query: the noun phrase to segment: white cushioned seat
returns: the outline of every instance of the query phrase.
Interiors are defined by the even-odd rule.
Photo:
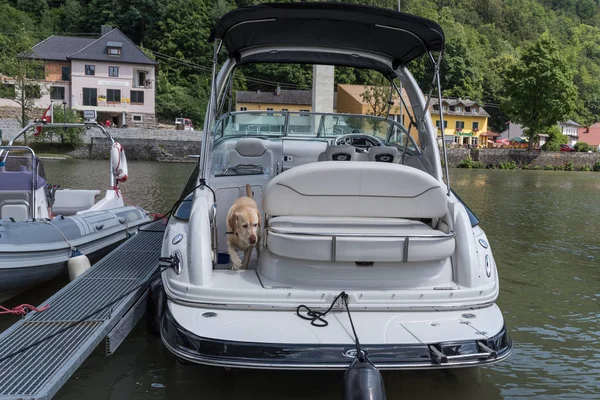
[[[442,260],[451,256],[455,249],[455,241],[453,236],[437,230],[415,219],[443,217],[447,212],[447,198],[441,184],[427,173],[404,165],[382,162],[364,162],[342,163],[333,161],[302,165],[284,172],[270,181],[266,188],[263,200],[263,210],[269,216],[266,243],[271,252],[279,256],[308,260],[364,262],[409,262]]]
[[[365,153],[361,153],[357,152],[355,147],[351,145],[328,145],[325,151],[319,154],[318,161],[368,161],[368,157]]]
[[[454,237],[433,229],[421,221],[391,218],[315,217],[286,216],[274,218],[270,220],[266,241],[267,246],[272,253],[280,256],[298,259],[321,261],[375,262],[417,262],[442,260],[451,256],[455,249]],[[418,235],[430,236],[432,237],[418,237]]]
[[[264,173],[269,174],[273,169],[273,155],[267,146],[267,141],[259,138],[242,138],[237,141],[234,149],[230,151],[228,160],[225,168],[235,168],[241,165],[259,165],[263,167]]]
[[[302,165],[285,171],[272,179],[266,187],[263,202],[263,211],[270,216],[340,216],[363,217],[388,217],[413,219],[422,218],[439,218],[447,213],[447,197],[439,181],[425,172],[405,165],[379,162],[362,162],[342,163],[333,160]]]
[[[373,146],[369,148],[368,154],[370,161],[382,162],[393,163],[398,163],[400,157],[400,153],[396,147],[386,146]]]

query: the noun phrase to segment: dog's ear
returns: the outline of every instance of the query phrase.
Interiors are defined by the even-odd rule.
[[[231,232],[234,234],[237,233],[238,226],[238,213],[232,213],[230,216],[228,223],[231,228]]]

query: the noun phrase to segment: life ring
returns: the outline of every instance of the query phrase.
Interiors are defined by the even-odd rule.
[[[123,147],[119,142],[115,142],[111,149],[111,153],[110,157],[112,170],[117,182],[125,182],[128,177],[128,171],[127,162],[125,154]]]

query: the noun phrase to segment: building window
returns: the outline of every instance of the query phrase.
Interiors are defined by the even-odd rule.
[[[455,135],[454,138],[454,143],[459,144],[460,144],[460,136]]]
[[[240,111],[246,111],[249,109],[246,107],[240,107]]]
[[[433,105],[433,110],[438,111],[439,111],[439,105],[435,104],[437,105]]]
[[[132,115],[132,121],[135,122],[142,122],[142,115]]]
[[[471,143],[473,146],[477,146],[478,144],[478,137],[472,137],[471,139]]]
[[[133,103],[140,104],[144,104],[144,92],[142,91],[131,91],[130,94],[131,97],[130,102]]]
[[[282,108],[281,111],[286,112],[290,111],[289,110],[285,108]]]
[[[471,107],[467,106],[465,108],[465,112],[471,112]]]
[[[440,126],[440,120],[436,120],[436,126],[439,130]],[[448,122],[447,120],[444,120],[444,128],[447,128]]]
[[[472,109],[472,111],[474,114],[478,114],[479,112],[479,108],[475,107]]]
[[[268,108],[265,110],[269,111],[273,111],[273,108]]]
[[[460,106],[456,106],[455,109],[456,112],[462,112],[462,107]]]
[[[135,86],[139,87],[143,87],[147,86],[147,80],[146,75],[147,77],[147,72],[145,71],[137,71],[136,73],[137,81],[135,85]]]
[[[92,106],[97,106],[97,89],[95,88],[83,88],[83,105]]]
[[[85,75],[91,75],[91,76],[95,75],[95,65],[85,65]]]
[[[445,105],[444,104],[442,108],[444,112],[447,112],[448,111],[448,107]]]
[[[461,131],[464,127],[464,121],[456,121],[456,125],[455,128],[457,129],[461,129]]]
[[[479,123],[477,122],[473,122],[472,125],[472,130],[474,131],[478,131],[479,129]]]
[[[120,103],[121,101],[121,91],[116,89],[107,89],[107,102]]]
[[[112,77],[118,77],[119,75],[119,67],[113,66],[109,66],[109,76]]]
[[[449,107],[450,111],[455,111],[455,106],[452,105]]]
[[[117,47],[107,47],[107,53],[110,55],[120,55],[121,53],[121,49]]]
[[[68,66],[62,66],[62,70],[61,79],[63,81],[70,81],[70,67]]]
[[[51,88],[50,95],[51,100],[64,100],[65,98],[65,87],[56,86],[52,86]]]

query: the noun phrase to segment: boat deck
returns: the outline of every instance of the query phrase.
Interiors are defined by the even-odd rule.
[[[0,335],[0,399],[48,399],[53,397],[98,345],[104,340],[107,354],[113,353],[144,313],[146,307],[148,280],[157,272],[164,226],[161,220],[141,228],[139,232],[116,249],[75,280],[64,287],[40,306],[49,305],[47,311],[29,314]]]

